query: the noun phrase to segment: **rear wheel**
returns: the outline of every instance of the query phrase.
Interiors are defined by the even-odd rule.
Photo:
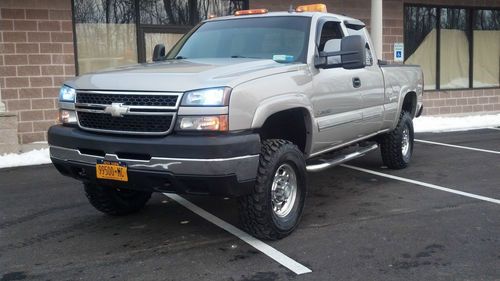
[[[393,131],[382,136],[379,140],[383,162],[386,166],[392,169],[402,169],[407,167],[410,162],[413,153],[414,137],[413,123],[410,112],[402,112],[398,123],[396,127]]]
[[[305,161],[302,153],[297,146],[288,141],[276,139],[264,141],[261,153],[256,185],[253,194],[243,197],[239,199],[240,207],[240,216],[243,227],[246,231],[259,238],[274,240],[282,238],[290,234],[297,226],[301,217],[306,195],[306,174]]]
[[[84,186],[86,195],[90,203],[98,210],[104,213],[117,216],[124,215],[136,212],[142,209],[151,197],[151,193],[118,188],[86,183]]]

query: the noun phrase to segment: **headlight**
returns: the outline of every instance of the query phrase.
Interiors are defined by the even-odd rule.
[[[227,87],[219,87],[217,88],[212,88],[190,91],[185,93],[183,97],[181,105],[184,106],[227,106],[229,103],[229,99],[231,91],[231,88]]]
[[[76,93],[75,89],[72,88],[65,85],[63,85],[60,90],[59,95],[59,101],[62,102],[75,102]]]
[[[228,119],[227,115],[218,115],[216,116],[179,116],[177,124],[177,130],[196,131],[228,131]]]

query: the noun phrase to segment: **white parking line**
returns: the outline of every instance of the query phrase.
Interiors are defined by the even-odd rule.
[[[340,165],[344,167],[363,172],[379,176],[388,178],[405,182],[430,188],[447,192],[452,193],[463,196],[472,198],[489,202],[497,204],[500,204],[500,200],[483,196],[470,193],[452,189],[432,184],[419,181],[396,176],[379,172],[358,167],[345,164]]]
[[[430,141],[425,140],[415,139],[415,142],[430,144],[437,145],[445,146],[450,147],[463,149],[475,151],[490,153],[496,154],[500,154],[500,151],[489,150],[476,148],[469,147],[456,145],[449,144],[436,142]]]
[[[255,238],[249,234],[224,221],[201,208],[182,197],[176,194],[163,193],[163,194],[191,211],[237,237],[269,257],[298,275],[312,272],[312,270],[297,262],[274,248]]]
[[[494,127],[490,127],[487,129],[500,130],[500,128]]]

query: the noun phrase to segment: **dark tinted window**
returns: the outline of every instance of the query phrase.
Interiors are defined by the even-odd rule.
[[[75,23],[112,23],[116,24],[133,23],[135,22],[135,0],[75,0],[74,4],[75,6],[74,12],[75,14]]]
[[[194,14],[195,22],[199,22],[199,21],[207,19],[210,15],[217,16],[222,16],[231,15],[238,10],[245,9],[244,5],[244,1],[238,0],[197,0],[196,3],[196,9]]]
[[[407,7],[405,10],[405,21],[404,25],[405,33],[404,41],[405,47],[405,59],[411,56],[421,44],[424,40],[431,32],[436,30],[437,18],[437,9],[428,7]]]
[[[169,24],[174,25],[191,24],[190,17],[189,0],[140,0],[140,16],[142,24],[147,24],[164,25]]]
[[[339,39],[339,40],[343,38],[343,34],[341,29],[340,27],[340,23],[331,21],[325,23],[324,24],[321,31],[319,44],[318,46],[318,50],[323,52],[326,42],[333,39]]]
[[[237,10],[245,9],[245,1],[241,0],[139,0],[141,21],[142,24],[163,25],[193,25],[203,20],[207,19],[210,15],[217,16],[224,16],[233,14]]]

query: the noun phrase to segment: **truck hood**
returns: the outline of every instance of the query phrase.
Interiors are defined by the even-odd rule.
[[[233,58],[224,58],[222,59],[192,59],[172,60],[161,62],[126,66],[83,75],[66,82],[67,85],[77,89],[96,90],[163,91],[182,92],[195,89],[222,86],[234,87],[247,81],[284,72],[296,71],[305,64],[288,64],[278,63],[272,60]]]

